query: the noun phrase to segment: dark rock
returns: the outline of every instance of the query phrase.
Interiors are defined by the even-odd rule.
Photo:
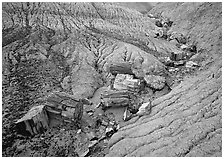
[[[118,74],[125,74],[136,75],[132,72],[131,67],[131,63],[127,62],[118,62],[120,63],[116,62],[118,63],[113,63],[108,66],[107,71],[111,73],[112,75],[116,76]]]
[[[155,25],[158,27],[163,27],[161,20],[156,20]]]

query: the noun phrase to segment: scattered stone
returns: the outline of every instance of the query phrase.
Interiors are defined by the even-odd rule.
[[[119,130],[120,129],[120,125],[118,124],[116,128],[116,130]]]
[[[105,133],[107,137],[111,137],[114,133],[115,132],[113,128],[112,127],[108,127],[108,129],[107,127]]]
[[[17,145],[19,146],[15,146],[17,147],[17,151],[23,151],[26,147],[26,145]]]
[[[151,111],[151,102],[146,102],[148,103],[143,103],[139,109],[139,110],[136,114],[139,116],[148,115]]]
[[[80,134],[82,131],[80,128],[77,132],[77,134]]]
[[[187,38],[181,33],[180,33],[175,32],[171,33],[168,37],[169,42],[171,40],[176,39],[179,44],[186,44],[187,42]]]
[[[99,134],[101,134],[101,135],[105,133],[105,131],[106,127],[101,125],[98,130],[99,130]]]
[[[186,62],[187,61],[182,60],[180,61],[178,61],[174,62],[174,67],[184,66]]]
[[[177,40],[175,39],[173,39],[169,41],[171,43],[175,45],[176,46],[179,44]]]
[[[79,157],[86,157],[90,151],[89,150],[88,148],[84,153],[80,154]]]
[[[113,126],[117,123],[115,121],[111,121],[108,123],[112,126]],[[116,119],[116,114],[115,117]]]
[[[183,50],[185,50],[189,48],[189,46],[184,44],[183,44],[179,47]]]
[[[171,57],[162,57],[158,59],[160,60],[159,61],[163,63],[163,64],[167,66],[172,67],[174,66],[174,62],[169,58]]]
[[[150,18],[154,18],[156,17],[152,14],[151,14],[146,15]]]
[[[103,119],[101,124],[104,126],[108,126],[108,122],[107,122],[104,120]]]
[[[170,59],[173,61],[176,61],[185,60],[187,55],[186,56],[186,52],[181,51],[179,52],[172,52],[171,55]]]
[[[123,118],[124,121],[129,121],[127,120],[131,119],[132,114],[131,113],[128,109],[129,108],[126,108],[124,113]]]
[[[169,68],[169,72],[176,72],[180,69],[178,68],[176,68],[172,67],[174,68]]]
[[[144,78],[148,86],[152,88],[157,90],[161,90],[165,85],[166,81],[166,78],[161,76],[150,75],[146,75]]]
[[[98,139],[96,135],[97,134],[92,131],[91,131],[85,135],[89,136],[88,137],[90,141],[97,140]]]
[[[90,149],[98,143],[98,141],[96,140],[92,141],[90,141],[90,143],[88,147]]]
[[[63,80],[61,84],[62,88],[65,90],[69,90],[71,86],[71,77],[70,76],[66,76]]]
[[[187,63],[186,61],[186,67],[189,68],[195,67],[199,67],[200,66],[196,63],[192,61],[188,61]]]
[[[157,21],[156,19],[155,25],[158,27],[163,27],[162,22],[159,18]]]

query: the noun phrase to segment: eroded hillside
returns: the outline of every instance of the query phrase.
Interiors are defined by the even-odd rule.
[[[101,90],[108,86],[111,76],[108,67],[112,64],[126,62],[133,64],[133,71],[136,77],[147,80],[149,76],[161,78],[159,89],[148,81],[153,93],[144,94],[144,100],[152,100],[151,114],[138,118],[134,118],[127,122],[114,134],[109,142],[109,148],[107,142],[101,143],[92,150],[87,151],[89,156],[142,156],[221,156],[221,66],[221,3],[158,3],[149,13],[144,14],[124,5],[117,3],[79,3],[2,3],[2,34],[3,70],[3,156],[80,156],[89,146],[84,144],[87,136],[76,136],[77,130],[65,125],[49,131],[33,138],[26,138],[16,135],[14,123],[21,117],[42,98],[52,91],[66,92],[76,98],[89,98],[94,103],[94,107],[99,104]],[[146,16],[149,14],[160,15],[173,21],[172,26],[168,28],[168,33],[178,32],[183,34],[187,39],[187,45],[195,45],[197,50],[190,60],[195,62],[201,67],[197,69],[188,69],[183,66],[172,66],[162,59],[171,57],[172,52],[182,52],[181,48],[177,45],[164,38],[158,38],[157,34],[162,29],[155,24],[155,20]],[[165,90],[165,86],[172,88],[171,92]],[[88,123],[91,127],[91,119],[85,119]],[[174,74],[172,71],[173,67],[177,70]],[[63,142],[56,141],[59,137]],[[188,62],[190,57],[183,62]],[[54,140],[53,144],[50,139]],[[84,107],[84,111],[88,109]]]

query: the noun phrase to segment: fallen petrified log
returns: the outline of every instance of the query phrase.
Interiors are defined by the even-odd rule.
[[[44,99],[43,100],[43,104],[38,106],[36,106],[29,110],[27,114],[16,122],[16,125],[18,133],[24,135],[33,135],[44,132],[48,128],[53,125],[51,124],[53,120],[57,120],[60,122],[65,121],[72,122],[75,124],[79,124],[83,114],[83,105],[85,104],[89,104],[87,105],[93,104],[87,99],[76,99],[70,95],[66,93],[58,92],[54,92],[49,95]]]
[[[134,94],[131,92],[127,90],[108,90],[104,92],[101,95],[101,101],[103,105],[103,107],[118,107],[127,106],[130,104],[130,100],[133,98]]]
[[[19,134],[26,135],[24,136],[32,135],[44,132],[45,130],[49,128],[49,120],[46,109],[45,105],[39,105],[41,106],[36,106],[30,109],[27,114],[16,122],[16,128]]]
[[[132,75],[134,76],[135,74],[133,73],[131,67],[132,69],[132,64],[129,62],[118,62],[110,64],[107,68],[107,72],[108,72],[115,76],[118,74],[127,74]]]
[[[139,92],[141,89],[141,80],[139,79],[133,79],[133,75],[123,74],[117,74],[117,75],[114,82],[114,86],[113,88],[117,90],[128,90],[134,92]]]

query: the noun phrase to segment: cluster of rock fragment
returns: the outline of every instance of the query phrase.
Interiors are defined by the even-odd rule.
[[[168,41],[176,46],[177,46],[178,50],[174,52],[171,52],[169,57],[164,58],[160,58],[160,61],[164,63],[166,66],[171,67],[186,66],[186,68],[191,68],[200,66],[195,62],[193,60],[192,62],[190,58],[196,54],[197,54],[197,48],[195,43],[192,43],[188,42],[188,38],[184,35],[181,33],[172,31],[170,28],[172,27],[173,21],[170,20],[170,18],[163,17],[161,16],[157,16],[150,14],[148,14],[148,16],[153,22],[154,20],[155,25],[159,28],[155,35],[155,38],[160,38],[165,40]]]

